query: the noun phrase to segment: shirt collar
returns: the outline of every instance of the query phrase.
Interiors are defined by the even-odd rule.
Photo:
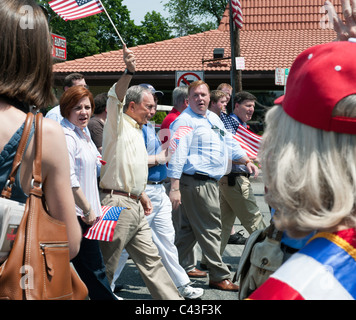
[[[177,109],[173,107],[170,112],[171,113],[176,114],[180,114],[181,112],[177,110]]]
[[[242,121],[236,114],[232,113],[231,112],[231,116],[239,121],[239,123],[245,127],[246,127],[247,124]]]
[[[188,110],[186,111],[190,112],[197,117],[205,118],[209,118],[208,117],[211,112],[208,108],[206,111],[206,114],[204,115],[199,114],[193,111],[191,107],[190,108],[190,104],[185,110]]]
[[[136,120],[135,120],[131,117],[125,113],[123,113],[124,119],[134,128],[138,129],[142,129],[142,126],[139,125]]]
[[[66,128],[75,132],[81,136],[88,140],[89,136],[84,132],[86,131],[84,128],[84,131],[80,128],[72,123],[66,118],[63,118],[61,122],[61,125]]]

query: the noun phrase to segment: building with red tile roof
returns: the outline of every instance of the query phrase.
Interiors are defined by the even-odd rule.
[[[332,41],[335,37],[335,33],[329,28],[324,28],[328,18],[323,8],[324,0],[241,0],[244,17],[244,23],[240,35],[241,56],[245,58],[245,68],[242,72],[242,84],[244,90],[254,91],[284,90],[275,85],[275,68],[289,68],[297,55],[305,49],[311,46]],[[157,89],[168,92],[172,91],[176,85],[176,71],[203,71],[205,80],[213,90],[222,82],[230,82],[231,58],[218,61],[205,61],[213,59],[214,48],[224,48],[224,58],[229,58],[231,54],[229,19],[229,11],[227,7],[218,29],[131,48],[136,57],[137,70],[131,84],[150,83]],[[118,50],[99,54],[54,65],[56,84],[60,86],[62,79],[71,72],[79,72],[84,74],[88,84],[98,92],[105,90],[117,80],[125,68],[122,58],[122,50]],[[338,12],[341,12],[340,0],[336,0],[334,4]]]

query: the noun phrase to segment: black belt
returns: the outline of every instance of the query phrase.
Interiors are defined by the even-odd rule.
[[[100,190],[104,193],[119,195],[125,196],[136,200],[140,200],[141,199],[141,195],[138,196],[133,194],[122,191],[113,190],[107,189],[102,189]]]
[[[236,182],[235,178],[239,176],[244,176],[248,178],[250,177],[250,174],[245,172],[231,172],[227,175],[226,176],[228,180],[228,185],[231,186],[235,186]]]
[[[148,186],[149,185],[154,185],[161,184],[165,181],[163,180],[161,181],[147,181]]]
[[[212,180],[212,181],[216,182],[219,180],[215,180],[217,179],[211,177],[207,174],[203,173],[199,173],[197,172],[193,175],[191,175],[183,173],[183,175],[191,177],[197,180],[204,181]]]
[[[230,175],[235,177],[238,176],[244,176],[249,178],[251,174],[246,172],[231,172],[226,176],[230,176]]]

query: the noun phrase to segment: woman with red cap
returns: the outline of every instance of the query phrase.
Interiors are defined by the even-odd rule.
[[[312,47],[301,53],[294,62],[290,71],[285,95],[276,101],[276,105],[266,115],[266,129],[260,151],[261,164],[264,170],[263,178],[268,189],[266,200],[270,206],[276,209],[274,220],[277,228],[296,238],[304,237],[312,232],[317,231],[304,247],[290,258],[260,287],[248,298],[254,300],[262,299],[287,300],[324,300],[328,299],[337,300],[356,299],[356,293],[356,85],[356,65],[350,56],[356,56],[356,44],[352,41],[338,41]],[[338,39],[343,35],[352,35],[351,21],[356,25],[353,17],[349,15],[351,9],[350,0],[342,0],[343,12],[346,19],[346,25],[337,17],[330,3],[328,9],[333,13]]]

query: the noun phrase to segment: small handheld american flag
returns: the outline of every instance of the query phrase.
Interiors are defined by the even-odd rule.
[[[121,211],[127,208],[123,207],[102,206],[102,212],[103,212],[102,216],[98,218],[95,224],[88,229],[84,235],[87,239],[94,240],[108,241],[112,241],[114,233],[114,230],[118,221]]]
[[[54,0],[49,3],[50,7],[61,17],[65,20],[74,20],[97,14],[104,11],[104,9],[100,1],[101,0]]]

